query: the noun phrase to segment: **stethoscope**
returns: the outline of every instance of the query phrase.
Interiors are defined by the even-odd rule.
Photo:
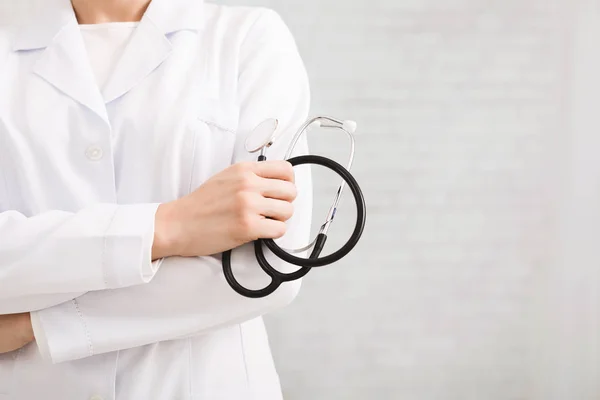
[[[250,298],[261,298],[272,294],[282,283],[297,280],[303,277],[314,267],[319,267],[329,265],[338,261],[347,255],[357,244],[363,232],[366,221],[366,205],[361,189],[354,177],[349,172],[354,159],[355,144],[354,137],[357,125],[354,121],[343,121],[324,116],[320,116],[307,120],[295,134],[284,158],[294,166],[309,164],[319,165],[327,168],[339,175],[342,179],[326,218],[315,239],[308,245],[299,249],[285,249],[276,244],[273,239],[261,239],[254,241],[254,249],[256,258],[261,268],[271,279],[271,283],[261,289],[253,290],[243,287],[236,279],[232,272],[231,259],[231,250],[224,252],[222,258],[223,271],[227,282],[240,295]],[[346,167],[326,157],[315,155],[306,155],[290,158],[299,140],[312,127],[319,128],[329,128],[344,131],[349,138],[351,143],[349,162]],[[352,234],[347,242],[337,251],[326,256],[319,257],[327,240],[327,233],[336,215],[337,209],[344,189],[346,185],[351,189],[356,205],[356,224]],[[259,152],[258,161],[265,161],[267,149],[276,141],[278,123],[277,119],[268,119],[257,126],[248,137],[245,143],[246,150],[250,153],[255,153]],[[266,259],[264,253],[264,245],[281,260],[300,267],[297,271],[290,273],[282,273],[271,266]],[[304,258],[293,255],[311,250],[309,257]]]

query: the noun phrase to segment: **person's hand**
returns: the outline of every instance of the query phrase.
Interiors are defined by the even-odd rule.
[[[220,253],[258,239],[276,239],[284,235],[286,230],[285,222],[293,215],[292,202],[297,196],[293,167],[287,161],[242,162],[230,167],[211,178],[194,192],[178,200],[160,205],[156,214],[153,259],[171,256],[202,256]]]
[[[34,341],[34,334],[29,313],[22,314],[0,315],[0,354],[7,353],[18,349]]]

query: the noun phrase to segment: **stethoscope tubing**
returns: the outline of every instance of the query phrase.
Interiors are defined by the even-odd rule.
[[[280,247],[271,239],[262,240],[267,247],[279,258],[291,264],[304,267],[319,267],[329,265],[338,261],[344,257],[355,247],[363,233],[366,221],[366,207],[364,197],[361,189],[357,182],[350,172],[344,167],[335,161],[325,157],[316,155],[305,155],[292,158],[288,161],[294,166],[309,164],[321,165],[337,173],[346,183],[354,196],[357,212],[356,224],[353,232],[351,236],[344,246],[335,252],[327,256],[315,258],[301,258],[288,253]]]
[[[288,159],[292,166],[311,164],[323,166],[338,174],[347,184],[354,197],[357,213],[356,224],[353,232],[348,241],[338,251],[323,257],[319,257],[327,239],[326,235],[322,233],[317,237],[313,250],[308,258],[297,257],[287,252],[279,246],[271,239],[260,239],[254,242],[255,256],[261,268],[271,279],[270,284],[263,288],[255,290],[247,289],[239,283],[232,272],[231,257],[231,250],[224,252],[222,258],[223,271],[226,280],[233,290],[243,296],[250,298],[262,298],[274,293],[282,283],[297,280],[303,277],[314,267],[320,267],[332,264],[343,258],[355,247],[363,233],[366,222],[366,205],[362,191],[356,180],[347,169],[335,161],[322,156],[314,155],[304,155]],[[300,267],[297,271],[290,273],[282,273],[269,264],[264,253],[264,245],[281,260]],[[259,161],[265,160],[264,156],[260,156]]]

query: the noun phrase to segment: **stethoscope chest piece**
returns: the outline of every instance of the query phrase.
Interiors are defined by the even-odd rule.
[[[275,140],[277,135],[277,130],[279,123],[277,119],[267,119],[261,123],[250,133],[245,142],[245,150],[250,153],[255,153],[271,146]]]

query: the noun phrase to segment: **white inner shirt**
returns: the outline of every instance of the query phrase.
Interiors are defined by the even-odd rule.
[[[113,22],[115,23],[87,24],[80,25],[81,34],[86,48],[92,70],[93,70],[99,89],[103,90],[125,49],[135,30],[139,23],[137,22]]]

